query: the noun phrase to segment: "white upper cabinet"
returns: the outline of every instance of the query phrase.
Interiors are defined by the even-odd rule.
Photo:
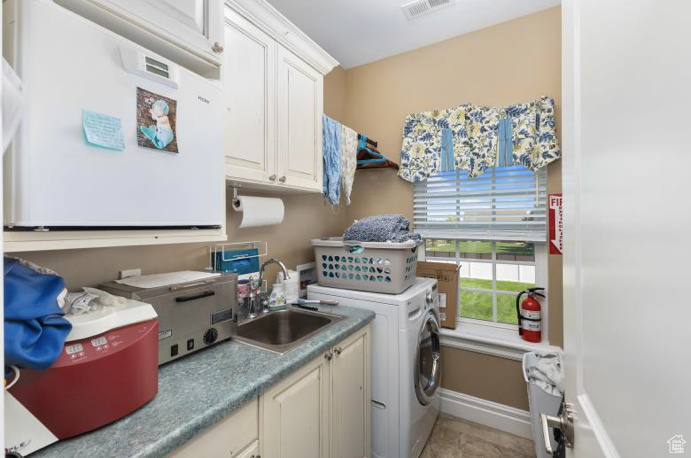
[[[247,187],[273,190],[279,192],[322,192],[322,143],[323,77],[338,63],[264,0],[228,0],[225,14],[225,50],[222,68],[225,96],[224,148],[226,180],[243,183]]]
[[[113,31],[204,76],[218,78],[223,50],[223,30],[222,26],[223,0],[54,0],[59,4]]]
[[[278,101],[279,111],[278,138],[279,142],[277,159],[279,183],[318,191],[322,190],[322,124],[323,102],[323,76],[291,52],[280,46],[278,65]]]
[[[275,133],[276,93],[275,75],[277,43],[267,34],[232,10],[228,10],[226,14],[225,33],[225,48],[230,50],[225,57],[223,65],[225,114],[223,125],[225,162],[226,174],[240,177],[257,182],[269,183],[269,177],[276,174],[274,159],[276,151]]]
[[[219,55],[222,51],[222,40],[223,34],[220,25],[222,10],[222,3],[217,0],[151,0],[144,2],[137,0],[118,0],[117,4],[121,7],[125,7],[130,11],[136,13],[140,11],[145,14],[149,12],[149,8],[155,9],[160,14],[155,22],[157,28],[174,37],[175,41],[188,46],[192,50],[208,58],[220,65]],[[142,19],[147,17],[141,15]]]

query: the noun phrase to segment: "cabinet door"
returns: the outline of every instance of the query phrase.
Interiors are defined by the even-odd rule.
[[[361,458],[370,456],[371,404],[370,387],[370,351],[369,326],[335,347],[332,368],[333,389],[332,394],[332,445],[332,458]]]
[[[258,441],[255,441],[247,448],[239,453],[236,457],[237,458],[260,458],[259,451],[259,445]]]
[[[213,52],[214,38],[220,45],[220,21],[222,10],[221,2],[217,0],[150,0],[146,2],[136,1],[137,8],[142,8],[141,3],[148,3],[161,12],[162,21],[154,20],[153,22],[167,30],[179,39],[207,52]]]
[[[263,433],[261,437],[263,458],[329,458],[330,394],[330,362],[325,356],[321,356],[269,390],[263,397],[263,418],[262,423]]]
[[[278,56],[278,97],[279,101],[278,132],[279,145],[278,152],[278,183],[288,186],[322,191],[322,124],[323,102],[323,76],[310,66],[291,52],[279,45]]]
[[[222,8],[222,0],[56,0],[61,4],[100,23],[118,28],[117,21],[124,21],[180,47],[217,66],[220,62],[220,48],[213,48],[216,43],[221,44],[222,32],[221,22]]]
[[[228,458],[251,458],[252,453],[247,454],[248,450],[257,450],[258,444],[258,418],[259,402],[255,399],[228,418],[213,426],[170,455],[171,458],[221,457]]]
[[[225,107],[224,134],[224,146],[226,177],[265,183],[273,181],[268,178],[274,174],[275,146],[275,77],[277,44],[271,37],[227,7],[225,17],[225,54],[222,71],[223,75]]]

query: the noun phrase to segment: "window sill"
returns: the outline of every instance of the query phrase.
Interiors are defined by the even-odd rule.
[[[524,341],[518,336],[516,331],[478,324],[470,323],[459,323],[455,329],[441,329],[441,345],[445,346],[504,358],[518,361],[522,361],[524,353],[534,351],[543,353],[548,352],[564,352],[560,347],[552,346],[546,340],[538,344]]]

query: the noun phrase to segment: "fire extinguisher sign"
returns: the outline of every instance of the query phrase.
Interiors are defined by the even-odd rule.
[[[549,194],[549,254],[563,254],[564,242],[564,231],[563,208],[563,199],[562,194]]]

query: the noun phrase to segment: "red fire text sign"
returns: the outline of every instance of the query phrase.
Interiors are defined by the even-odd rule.
[[[563,199],[562,194],[549,194],[549,254],[563,254],[564,244],[564,231],[563,208]]]

